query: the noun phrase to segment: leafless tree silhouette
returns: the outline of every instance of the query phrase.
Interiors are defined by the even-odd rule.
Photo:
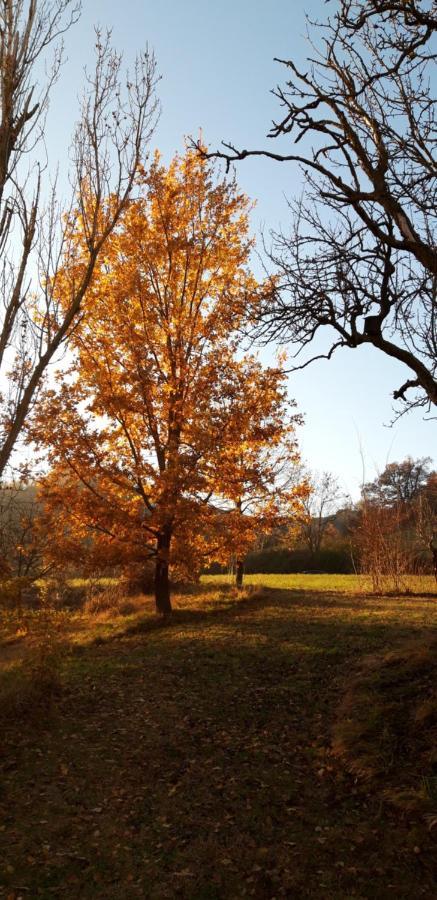
[[[127,203],[158,115],[155,89],[157,78],[154,57],[148,52],[137,58],[132,73],[123,73],[122,56],[112,49],[109,35],[96,31],[95,71],[86,74],[80,118],[74,134],[71,148],[70,197],[66,202],[60,200],[46,161],[44,137],[50,91],[59,77],[62,60],[62,34],[77,22],[81,5],[73,0],[0,0],[0,287],[0,479],[3,474],[36,396],[44,373],[75,323],[98,257]],[[69,271],[69,281],[61,286],[69,295],[68,307],[61,310],[56,298],[59,293],[59,275],[63,261],[75,252],[72,235],[79,221],[85,237],[86,252]],[[55,51],[50,63],[47,56],[50,47]]]
[[[289,154],[267,150],[239,150],[230,144],[212,155],[224,158],[227,163],[256,155],[300,165],[306,181],[302,198],[291,202],[292,224],[289,233],[275,233],[269,252],[278,276],[264,304],[258,331],[262,336],[290,342],[305,359],[295,367],[304,367],[318,357],[330,358],[338,348],[370,345],[407,366],[409,377],[394,392],[394,399],[401,401],[400,411],[416,405],[430,407],[437,403],[437,299],[435,109],[431,77],[435,61],[436,5],[428,0],[339,0],[335,14],[325,23],[309,23],[310,53],[306,70],[300,70],[293,60],[281,60],[290,77],[286,85],[274,91],[285,113],[270,131],[269,138],[290,137],[293,145]],[[333,335],[328,352],[308,357],[304,353],[320,329]]]

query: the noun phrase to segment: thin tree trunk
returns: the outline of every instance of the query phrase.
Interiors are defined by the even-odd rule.
[[[434,544],[432,539],[430,545],[431,552],[433,557],[433,564],[434,574],[436,582],[437,582],[437,548]]]
[[[172,608],[170,594],[169,569],[169,555],[171,539],[172,535],[171,530],[168,526],[164,526],[157,540],[157,555],[155,567],[155,598],[156,610],[158,614],[164,617],[170,616],[172,612]]]
[[[244,568],[244,564],[243,560],[239,559],[236,561],[235,572],[236,577],[235,582],[237,588],[242,588],[243,584]]]

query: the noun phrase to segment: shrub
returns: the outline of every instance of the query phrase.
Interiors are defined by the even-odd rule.
[[[24,577],[14,577],[2,580],[0,583],[0,606],[4,609],[20,609],[24,607],[32,607],[38,604],[39,598],[39,592],[33,578]]]
[[[48,605],[44,605],[38,613],[31,618],[28,628],[29,651],[23,663],[23,669],[27,677],[32,695],[37,695],[39,699],[49,703],[54,695],[59,692],[61,685],[61,677],[63,664],[67,651],[68,644],[66,634],[68,619],[68,615]]]
[[[23,640],[24,657],[21,664],[4,673],[0,685],[0,714],[2,721],[1,732],[3,725],[7,725],[8,721],[17,717],[39,717],[42,707],[47,710],[61,690],[63,667],[68,648],[67,631],[69,616],[65,613],[46,605],[37,610],[20,610],[8,611],[2,618],[2,625],[13,638]]]
[[[108,581],[97,578],[91,578],[87,581],[84,608],[84,612],[92,614],[100,614],[118,611],[125,598],[125,594],[118,580]]]
[[[406,588],[405,577],[413,569],[412,556],[412,547],[406,527],[407,513],[402,503],[392,507],[386,507],[373,502],[364,501],[360,524],[357,530],[357,540],[362,572],[372,578],[372,585],[374,593],[379,593],[384,590],[392,590],[398,592]]]
[[[137,608],[135,603],[128,599],[142,592],[137,583],[122,579],[98,579],[89,579],[86,586],[86,597],[84,605],[84,611],[89,614],[96,615],[128,615],[133,612]]]

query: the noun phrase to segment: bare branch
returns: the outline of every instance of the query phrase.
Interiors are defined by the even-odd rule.
[[[3,313],[0,322],[0,374],[7,388],[0,400],[0,478],[4,472],[35,399],[44,374],[80,317],[81,305],[100,253],[127,205],[159,114],[155,93],[157,78],[154,56],[148,50],[136,60],[133,72],[124,72],[122,57],[111,47],[110,34],[96,31],[95,70],[86,74],[81,113],[74,135],[71,153],[71,197],[67,204],[59,202],[55,182],[44,191],[47,206],[41,207],[42,179],[46,174],[43,140],[48,97],[61,69],[62,49],[56,41],[79,17],[80,3],[70,0],[0,0],[0,280],[3,291]],[[44,59],[48,46],[55,43],[55,54],[44,86],[37,91],[35,64]],[[79,254],[74,237],[79,228],[85,237],[83,249]],[[32,275],[36,267],[38,271],[36,282]]]
[[[339,346],[357,347],[367,343],[405,364],[415,376],[393,395],[409,405],[437,403],[437,340],[436,319],[437,247],[436,230],[437,184],[435,102],[429,79],[437,57],[432,39],[437,29],[436,7],[430,0],[339,0],[335,13],[325,24],[308,22],[310,32],[322,36],[318,48],[312,41],[305,72],[291,59],[279,60],[287,69],[287,84],[274,90],[284,113],[267,136],[272,140],[286,137],[293,143],[289,152],[239,149],[229,142],[213,154],[197,143],[199,154],[223,158],[227,165],[256,155],[300,166],[305,181],[303,200],[290,204],[293,220],[289,234],[274,234],[269,256],[279,274],[273,290],[266,296],[257,329],[258,336],[290,341],[299,353],[328,325],[336,335],[330,355]],[[420,394],[412,401],[406,399],[407,390],[416,385]]]

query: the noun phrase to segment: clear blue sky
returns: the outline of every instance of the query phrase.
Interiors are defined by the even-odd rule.
[[[174,152],[183,148],[184,135],[197,135],[201,127],[204,140],[214,147],[228,138],[241,147],[266,147],[265,135],[273,118],[279,116],[278,105],[269,90],[284,80],[284,69],[273,61],[274,56],[304,60],[306,51],[304,12],[324,18],[327,8],[323,0],[269,0],[218,0],[214,3],[201,0],[85,0],[81,20],[65,38],[68,60],[53,99],[48,137],[52,160],[64,156],[76,112],[84,65],[91,62],[94,41],[93,24],[112,27],[113,42],[129,62],[147,44],[154,49],[162,78],[159,89],[163,113],[152,146],[159,148],[168,160]],[[307,422],[300,432],[301,452],[313,468],[335,471],[347,491],[357,498],[362,476],[361,447],[366,463],[366,479],[371,478],[390,461],[403,459],[406,455],[436,457],[437,422],[424,422],[420,411],[402,418],[392,429],[387,427],[393,416],[390,393],[404,381],[408,371],[371,348],[342,352],[330,362],[321,362],[290,377],[290,396],[294,397]],[[285,198],[301,192],[301,175],[295,167],[266,160],[249,160],[239,165],[237,173],[241,188],[258,203],[253,216],[254,232],[287,225],[288,213]]]

